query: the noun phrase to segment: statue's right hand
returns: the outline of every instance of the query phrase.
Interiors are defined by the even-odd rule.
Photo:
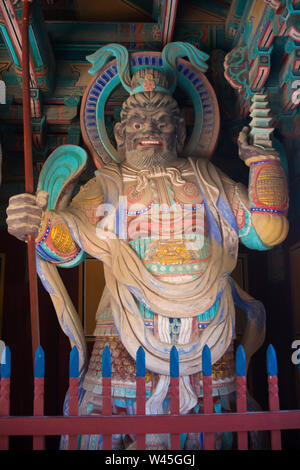
[[[44,191],[40,191],[37,195],[32,195],[26,193],[14,196],[9,199],[9,204],[7,210],[7,218],[8,232],[16,237],[20,240],[25,241],[30,233],[37,237],[41,222],[43,210],[47,207],[48,194]]]

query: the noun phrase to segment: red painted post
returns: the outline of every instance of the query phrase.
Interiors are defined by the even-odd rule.
[[[111,378],[103,377],[102,378],[102,412],[103,416],[111,416],[112,414],[112,409],[111,386]],[[103,437],[102,450],[111,450],[112,448],[112,435],[110,434],[103,434]]]
[[[210,350],[206,344],[203,349],[202,356],[203,381],[203,402],[204,414],[210,414],[214,412],[213,399],[212,387],[211,366],[211,355]],[[204,433],[204,450],[215,450],[215,444],[214,433],[210,432],[206,432],[208,433]]]
[[[204,413],[206,414],[215,412],[214,411],[213,403],[212,388],[212,380],[211,376],[203,376],[203,401]],[[208,432],[204,434],[204,449],[207,450],[215,450],[214,433]]]
[[[69,416],[78,416],[78,378],[76,377],[70,377],[69,380]],[[68,450],[77,450],[77,435],[69,435],[68,448]]]
[[[31,121],[30,98],[30,75],[29,56],[30,52],[29,47],[29,31],[28,33],[30,9],[32,0],[23,0],[22,23],[22,70],[23,118],[24,140],[24,159],[25,181],[25,191],[30,194],[34,194],[34,185],[32,155],[32,130]],[[36,349],[40,344],[39,312],[37,275],[36,264],[36,257],[35,238],[34,234],[29,234],[27,238],[28,265],[29,281],[30,305],[31,326],[32,346],[33,362]]]
[[[44,416],[44,378],[39,378],[35,377],[34,380],[34,416]],[[34,436],[33,439],[33,450],[44,450],[45,446],[45,440],[44,436]]]
[[[78,349],[74,346],[71,351],[70,355],[69,374],[69,416],[78,416],[78,389],[79,381],[78,377],[79,373],[79,354]],[[68,450],[77,450],[77,434],[73,435],[69,435],[68,439]]]
[[[277,360],[275,351],[272,345],[269,345],[267,352],[267,359],[268,381],[269,407],[269,411],[279,411],[280,409],[278,391],[278,379],[277,375],[278,371],[277,366]],[[278,430],[271,430],[271,446],[272,450],[281,450],[281,432],[278,428]]]
[[[35,352],[34,375],[34,416],[44,416],[44,376],[45,368],[44,351],[40,345]],[[45,436],[33,436],[33,450],[44,450],[45,446]]]
[[[103,416],[112,416],[112,408],[111,385],[111,362],[110,351],[107,345],[105,347],[102,354],[102,412]],[[112,434],[103,434],[102,450],[112,450]]]
[[[10,378],[1,378],[0,402],[0,416],[4,416],[6,417],[10,415]],[[9,436],[0,436],[0,450],[8,450],[9,448]]]
[[[137,352],[136,359],[136,415],[145,415],[146,389],[145,384],[146,380],[145,375],[146,374],[145,367],[145,355],[144,351],[142,347],[140,347]],[[136,434],[136,450],[146,450],[145,434]]]
[[[236,404],[237,408],[237,412],[247,412],[246,397],[246,378],[244,377],[236,377],[236,398],[237,402]],[[248,450],[248,433],[246,432],[238,432],[238,450]]]
[[[180,409],[179,388],[179,377],[171,377],[170,382],[170,401],[171,415],[179,415],[180,413]],[[171,434],[171,449],[174,450],[180,450],[180,434]]]
[[[136,414],[139,415],[145,415],[145,377],[136,377]],[[145,442],[145,434],[137,434],[136,437],[136,450],[145,450],[146,447]]]
[[[1,368],[1,372],[0,403],[0,417],[3,416],[8,417],[10,414],[10,387],[11,365],[11,353],[9,347],[5,347],[1,357],[0,358]],[[0,450],[9,450],[9,435],[5,436],[0,436]]]
[[[173,346],[170,353],[170,407],[171,415],[180,415],[180,405],[179,382],[179,361],[178,352],[175,346]],[[171,433],[171,450],[180,450],[180,433]]]
[[[236,352],[236,402],[237,412],[247,412],[247,405],[246,394],[247,390],[246,377],[246,360],[244,348],[240,345],[239,345]],[[248,433],[244,431],[237,432],[238,450],[248,450]]]
[[[277,376],[268,376],[268,381],[269,403],[269,410],[272,411],[279,411],[280,409],[278,391],[278,380]],[[281,450],[281,431],[279,430],[272,430],[271,433],[271,446],[272,450]]]

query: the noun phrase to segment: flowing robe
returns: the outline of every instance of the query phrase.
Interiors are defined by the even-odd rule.
[[[168,393],[170,348],[175,343],[179,354],[180,386],[180,413],[190,412],[197,404],[201,391],[202,351],[206,344],[210,347],[213,364],[223,364],[225,371],[222,378],[214,380],[214,394],[229,394],[233,390],[232,347],[235,331],[235,313],[234,302],[245,310],[248,322],[244,341],[248,360],[264,339],[264,310],[262,305],[240,290],[230,277],[237,260],[239,237],[251,224],[246,190],[240,184],[234,184],[207,160],[179,160],[172,169],[161,169],[137,173],[128,168],[111,164],[97,172],[92,184],[103,195],[108,215],[100,217],[98,223],[92,223],[83,206],[93,188],[78,196],[64,211],[56,211],[56,216],[61,218],[68,227],[73,239],[82,250],[104,263],[106,288],[97,313],[96,341],[89,369],[86,374],[85,350],[79,324],[75,320],[53,267],[43,260],[39,260],[39,273],[54,302],[62,328],[81,352],[83,387],[82,413],[101,412],[101,368],[95,366],[96,357],[106,344],[111,345],[114,364],[132,371],[134,358],[139,347],[144,347],[147,371],[147,413],[161,413]],[[178,225],[174,224],[175,233],[166,240],[158,240],[147,232],[149,226],[143,228],[138,235],[132,236],[127,217],[139,215],[139,204],[143,203],[150,215],[154,210],[153,198],[167,206],[188,204],[202,212],[202,232],[178,240]],[[112,378],[115,407],[134,406],[133,374]],[[154,216],[153,223],[161,224]],[[244,216],[238,221],[241,211]]]

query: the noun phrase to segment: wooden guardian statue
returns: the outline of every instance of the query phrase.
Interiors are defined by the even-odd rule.
[[[265,333],[265,313],[262,305],[240,289],[230,276],[236,265],[239,240],[251,249],[267,250],[284,240],[288,232],[288,189],[279,156],[272,147],[269,132],[262,133],[258,120],[253,125],[251,137],[247,127],[242,130],[239,139],[239,156],[250,169],[249,188],[231,180],[209,161],[216,144],[219,128],[219,113],[215,94],[205,76],[207,55],[187,43],[170,43],[161,53],[137,52],[130,55],[124,47],[113,44],[102,48],[88,58],[92,65],[91,72],[94,76],[82,102],[81,121],[83,138],[97,169],[94,176],[73,198],[73,188],[86,163],[87,155],[83,149],[69,145],[60,147],[50,155],[41,173],[36,196],[24,194],[12,197],[8,210],[8,231],[24,241],[27,234],[35,230],[38,273],[53,302],[62,329],[80,352],[81,382],[80,414],[101,414],[102,400],[101,354],[107,344],[112,352],[112,379],[113,413],[135,414],[135,359],[138,348],[143,347],[146,359],[146,414],[169,413],[169,357],[172,346],[176,345],[179,356],[180,413],[202,413],[202,352],[205,345],[211,349],[214,405],[219,412],[231,410],[234,405],[235,380],[233,343],[235,338],[235,304],[245,312],[247,322],[242,342],[246,352],[247,362],[263,342]],[[88,365],[84,336],[79,319],[59,276],[57,266],[71,267],[83,261],[87,254],[103,262],[106,284],[96,315],[95,345]],[[104,124],[104,109],[107,98],[121,82],[129,95],[122,105],[121,120],[114,127],[116,149],[110,142]],[[195,112],[194,128],[190,138],[186,139],[185,123],[173,94],[178,85],[192,98]],[[147,435],[147,449],[169,449],[168,435]],[[101,449],[101,436],[81,436],[80,449]],[[134,436],[114,435],[113,449],[123,449],[134,443]],[[183,449],[199,449],[202,445],[198,435],[187,434],[182,441]],[[229,446],[221,436],[217,444],[219,448]],[[252,145],[249,139],[259,134],[261,138]]]

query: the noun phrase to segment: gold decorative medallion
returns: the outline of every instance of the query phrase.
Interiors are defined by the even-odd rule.
[[[159,242],[158,246],[155,251],[153,255],[153,260],[163,265],[176,264],[183,264],[183,262],[191,260],[191,254],[182,241],[166,241],[164,242]]]

